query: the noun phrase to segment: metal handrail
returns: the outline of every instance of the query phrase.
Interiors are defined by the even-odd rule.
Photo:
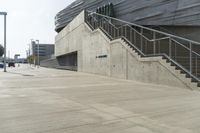
[[[190,50],[190,49],[181,43],[170,37],[166,37],[155,39],[150,39],[145,36],[133,28],[129,25],[125,25],[125,26],[129,26],[129,27],[140,35],[148,41],[150,42],[159,41],[163,40],[170,39],[177,43],[188,50]],[[196,53],[197,52],[192,51],[193,53],[199,56],[200,56],[200,54]],[[123,27],[122,25],[120,28]]]
[[[106,20],[104,17],[104,21],[105,20],[110,24],[116,29],[118,29],[118,27],[117,27],[113,24],[110,22],[108,21],[110,20]]]
[[[104,20],[108,21],[108,23],[112,25],[115,29],[119,30],[119,29],[124,27],[127,26],[132,29],[132,30],[136,32],[140,35],[147,40],[151,42],[164,40],[167,39],[171,39],[182,46],[189,50],[189,48],[179,42],[174,39],[170,37],[164,37],[156,39],[150,39],[145,36],[139,32],[129,25],[128,24],[120,26],[121,27],[117,27],[113,24],[104,18]],[[195,52],[193,53],[196,54],[200,56],[200,54],[199,54]],[[97,12],[96,14],[98,14]]]
[[[192,50],[192,45],[196,44],[198,44],[194,46],[199,46],[200,43],[187,39],[173,35],[156,30],[152,29],[146,27],[131,23],[121,20],[107,16],[101,14],[90,12],[90,14],[88,14],[89,19],[88,20],[89,25],[94,29],[99,28],[108,36],[111,40],[119,38],[122,38],[128,42],[134,49],[140,53],[143,57],[156,56],[160,55],[165,57],[166,58],[178,67],[184,71],[192,78],[200,83],[200,78],[198,75],[200,74],[199,67],[199,63],[200,54]],[[190,66],[185,66],[182,62],[181,65],[177,59],[179,59],[177,55],[176,54],[176,47],[184,48],[183,52],[187,52],[185,56],[188,54],[190,55],[186,58],[190,62],[186,62]],[[160,50],[160,41],[167,40],[167,45],[164,47],[169,47],[168,52],[164,51],[165,52],[161,51]],[[149,54],[148,52],[144,51],[143,47],[150,43],[150,48],[153,48],[153,54]],[[148,32],[149,35],[149,33],[153,35],[153,39],[148,39],[150,38],[146,37],[143,31],[145,28]],[[115,26],[112,22],[112,19],[126,24],[122,25],[120,23],[120,27]],[[175,53],[172,52],[172,45],[176,46],[175,47]],[[156,37],[156,33],[162,34],[158,37]],[[186,41],[187,45],[181,43],[182,41]],[[159,48],[159,52],[156,52],[156,47]],[[139,40],[136,40],[135,36],[137,38],[139,34]],[[104,18],[102,19],[98,19],[98,18],[100,16]],[[99,25],[99,20],[101,23],[103,19],[103,22],[103,23]],[[142,30],[139,31],[134,28],[138,28]],[[195,63],[193,66],[193,61],[195,61]],[[133,34],[134,36],[134,43],[133,40]],[[145,43],[144,41],[143,39],[145,39]],[[181,52],[181,50],[178,51]],[[149,42],[154,42],[152,43]]]
[[[145,36],[133,28],[129,25],[124,25],[127,26],[136,32],[148,41],[152,42],[157,41],[166,40],[164,39],[169,39],[171,37],[166,37],[155,39],[150,39]],[[123,26],[122,25],[122,27],[123,27]]]
[[[174,39],[172,39],[173,41],[184,47],[189,50],[191,50],[189,48],[179,42]],[[191,52],[199,56],[200,56],[200,54],[199,54],[194,51]]]
[[[155,41],[159,41],[167,39],[171,38],[170,37],[166,37],[155,39],[150,39],[145,36],[139,32],[129,25],[127,24],[123,25],[119,27],[117,27],[108,20],[104,18],[103,19],[105,20],[117,30],[119,30],[119,29],[127,26],[136,32],[140,35],[147,40],[151,42]],[[96,21],[97,21],[97,20],[96,19]]]
[[[90,16],[92,14],[96,14],[101,16],[104,17],[105,17],[116,20],[118,21],[127,23],[126,25],[123,25],[119,27],[117,27],[113,24],[104,18],[107,21],[116,29],[117,29],[127,26],[136,32],[140,35],[147,40],[151,42],[164,40],[167,39],[171,39],[175,42],[187,49],[190,50],[189,48],[179,42],[172,38],[171,37],[172,37],[186,41],[190,42],[194,42],[196,44],[200,44],[199,42],[194,41],[187,39],[177,36],[170,34],[160,31],[156,30],[146,27],[142,26],[132,23],[128,22],[118,19],[104,15],[97,13],[89,11],[87,12],[91,12]],[[129,25],[128,24],[128,23],[132,24],[132,25],[137,26],[144,29],[150,30],[154,32],[154,31],[159,33],[162,34],[167,35],[165,36],[170,36],[170,37],[166,37],[155,39],[150,39],[145,36],[133,28]],[[193,53],[199,56],[200,56],[200,54],[197,53],[193,51]]]
[[[91,13],[89,15],[95,14],[103,17],[109,18],[113,20],[119,21],[120,22],[125,23],[129,25],[131,25],[142,28],[143,29],[149,30],[153,32],[154,32],[168,36],[170,36],[170,37],[186,41],[191,43],[194,44],[200,45],[200,43],[192,40],[188,39],[178,36],[170,34],[160,31],[146,27],[133,23],[122,20],[112,17],[100,14],[95,12],[89,11],[87,12]]]

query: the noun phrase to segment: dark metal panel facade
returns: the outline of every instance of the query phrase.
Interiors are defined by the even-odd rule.
[[[173,26],[199,26],[200,24],[200,0],[77,0],[67,7],[58,13],[55,18],[56,30],[57,31],[59,31],[64,27],[76,16],[84,9],[95,11],[97,8],[109,3],[113,3],[115,12],[115,17],[131,22],[133,22],[142,25],[155,25],[166,26],[164,25]]]

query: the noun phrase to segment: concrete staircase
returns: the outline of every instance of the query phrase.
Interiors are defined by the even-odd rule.
[[[189,77],[185,72],[180,69],[174,64],[167,59],[162,56],[147,57],[141,56],[141,55],[137,50],[133,48],[131,44],[128,43],[126,39],[122,38],[121,40],[124,45],[127,45],[127,47],[125,48],[129,49],[129,50],[139,61],[144,62],[148,62],[157,61],[168,69],[169,71],[170,72],[175,75],[186,85],[193,90],[200,89],[200,84],[197,82],[193,81],[192,82],[193,78]]]
[[[164,66],[173,74],[177,77],[186,85],[190,88],[193,89],[199,89],[200,85],[200,79],[199,81],[200,73],[200,57],[197,52],[200,47],[195,47],[192,52],[187,50],[188,47],[191,47],[186,45],[182,46],[182,44],[173,38],[173,34],[171,38],[171,36],[165,36],[159,35],[162,37],[158,38],[154,38],[148,40],[144,35],[144,31],[142,31],[147,29],[138,30],[139,28],[143,28],[142,26],[138,28],[137,25],[131,26],[127,26],[127,24],[125,24],[125,30],[120,28],[124,26],[120,25],[116,22],[113,21],[118,21],[117,19],[112,20],[112,18],[104,16],[99,14],[91,15],[88,13],[86,13],[85,21],[90,29],[93,30],[100,29],[100,30],[111,42],[117,40],[121,42],[139,61],[146,61],[150,62],[156,60],[157,61]],[[149,41],[150,43],[155,45],[156,46],[150,47],[144,45],[146,41]],[[164,44],[168,44],[161,48],[155,47],[160,43]],[[170,47],[172,44],[176,47],[175,49]],[[188,53],[192,55],[192,57],[188,57]],[[165,38],[169,39],[169,42],[166,41]],[[146,36],[152,36],[147,33]],[[182,49],[184,50],[177,50],[178,48]],[[118,25],[118,26],[114,25],[117,23]],[[134,37],[132,36],[134,31]],[[160,35],[163,32],[159,32]],[[158,43],[157,40],[161,41]],[[133,27],[134,27],[134,29],[130,29]],[[130,27],[128,30],[127,27]],[[181,44],[180,46],[177,44]],[[155,32],[157,31],[152,31]],[[162,52],[157,52],[160,51]]]

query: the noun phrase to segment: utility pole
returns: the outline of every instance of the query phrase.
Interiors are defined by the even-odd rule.
[[[26,44],[28,45],[27,55],[27,59],[29,66],[30,64],[30,44]]]
[[[8,62],[12,61],[10,59],[10,51],[8,49],[8,59],[9,61]]]

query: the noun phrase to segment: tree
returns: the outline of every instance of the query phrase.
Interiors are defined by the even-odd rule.
[[[4,49],[2,45],[0,45],[0,56],[1,58],[4,53]]]
[[[30,62],[28,63],[34,64],[34,59],[37,57],[33,55],[31,55],[27,57],[27,60]]]

